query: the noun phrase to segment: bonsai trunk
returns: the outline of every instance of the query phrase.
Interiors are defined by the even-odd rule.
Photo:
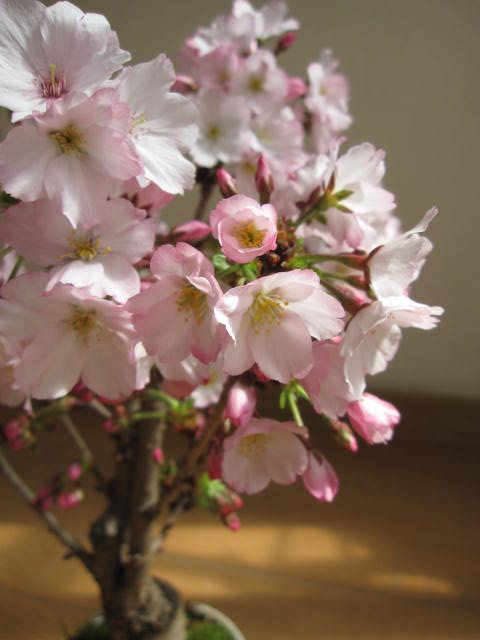
[[[161,444],[164,426],[160,421],[146,420],[137,425],[131,443],[119,445],[115,462],[115,473],[109,488],[109,503],[107,509],[92,525],[90,535],[93,547],[93,572],[100,587],[103,609],[110,630],[111,640],[159,640],[182,639],[184,620],[182,603],[176,591],[164,583],[157,581],[151,576],[151,568],[153,552],[154,519],[158,512],[160,488],[158,466],[151,453]]]

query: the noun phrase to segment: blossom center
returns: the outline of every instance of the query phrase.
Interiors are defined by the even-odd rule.
[[[49,135],[50,139],[57,143],[59,150],[64,154],[68,155],[72,152],[75,152],[79,154],[84,153],[83,147],[85,140],[83,133],[79,132],[75,125],[69,125],[62,130],[50,132]]]
[[[252,456],[257,457],[263,454],[266,450],[267,446],[270,442],[272,438],[271,434],[259,433],[257,434],[253,434],[242,438],[239,444],[239,451],[241,455],[248,458]]]
[[[186,283],[178,289],[175,300],[177,307],[177,312],[181,313],[181,312],[185,313],[185,317],[184,321],[187,323],[190,317],[190,314],[193,314],[198,325],[202,322],[206,309],[207,303],[205,294],[190,283]]]
[[[99,326],[97,319],[97,315],[95,310],[86,310],[76,305],[71,305],[71,312],[70,317],[66,320],[66,324],[76,332],[83,341],[87,341],[93,331],[98,330]]]
[[[70,237],[69,236],[68,241],[73,250],[68,256],[74,259],[79,259],[85,262],[90,262],[100,253],[103,255],[107,255],[112,249],[108,246],[101,250],[100,245],[101,240],[100,237],[77,237],[76,230],[73,230]]]
[[[67,93],[66,79],[63,73],[57,74],[56,64],[50,62],[50,76],[40,78],[40,85],[41,95],[46,98],[54,99],[59,98],[64,94]]]
[[[214,141],[218,140],[220,136],[221,132],[219,127],[215,124],[211,124],[208,128],[206,134],[206,136],[209,140]]]
[[[258,228],[255,224],[253,220],[249,220],[233,227],[232,233],[239,243],[242,248],[248,248],[261,247],[266,231]]]
[[[276,295],[269,296],[259,292],[255,297],[252,305],[250,309],[250,320],[256,334],[264,329],[269,334],[273,326],[280,326],[281,320],[285,314],[284,308],[289,304],[282,296]]]
[[[249,80],[249,88],[251,92],[256,93],[261,93],[264,89],[264,79],[258,76],[251,76]]]

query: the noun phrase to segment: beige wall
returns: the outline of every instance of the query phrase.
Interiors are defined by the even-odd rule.
[[[480,382],[479,302],[477,240],[480,235],[479,178],[479,121],[480,1],[474,0],[290,0],[291,13],[300,19],[302,26],[297,45],[283,59],[290,72],[301,75],[306,65],[325,46],[332,47],[351,83],[352,107],[355,123],[349,134],[349,144],[367,140],[387,150],[387,186],[395,192],[405,228],[412,226],[432,204],[436,204],[441,212],[428,233],[436,247],[413,291],[413,297],[421,302],[444,305],[446,313],[437,330],[429,333],[411,329],[405,332],[401,349],[387,372],[374,380],[377,388],[415,391],[478,397]],[[217,13],[228,11],[229,0],[80,0],[76,3],[84,10],[103,12],[118,32],[122,46],[132,52],[134,61],[147,60],[163,50],[173,59],[183,39],[199,24],[207,24]]]

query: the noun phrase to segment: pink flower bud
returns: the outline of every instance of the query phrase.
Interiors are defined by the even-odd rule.
[[[274,181],[268,164],[264,157],[260,156],[258,161],[255,179],[256,188],[259,194],[260,202],[262,205],[270,202],[270,198],[274,188]]]
[[[165,458],[163,450],[160,448],[155,448],[152,452],[152,458],[157,464],[161,464],[163,463]]]
[[[72,482],[77,482],[81,477],[83,473],[83,470],[81,465],[77,463],[72,463],[74,464],[71,464],[68,470],[68,474],[69,478]]]
[[[369,393],[365,393],[360,401],[356,401],[349,404],[347,414],[354,430],[369,444],[387,443],[392,438],[394,427],[400,422],[401,416],[395,406]]]
[[[59,508],[63,509],[67,509],[72,508],[79,504],[82,500],[84,496],[83,491],[79,489],[74,490],[76,491],[64,492],[60,493],[57,500],[57,504]]]
[[[302,478],[304,485],[313,497],[320,501],[327,502],[332,502],[338,492],[339,482],[334,470],[328,462],[319,452],[308,452],[308,464],[307,468],[303,474]]]
[[[305,83],[301,78],[297,77],[290,77],[288,81],[288,88],[286,98],[286,102],[292,101],[302,96],[306,93],[307,87]]]
[[[178,74],[177,73],[173,86],[171,87],[171,91],[180,93],[185,94],[198,91],[199,88],[198,85],[192,77],[186,75]]]
[[[296,39],[297,34],[293,32],[290,32],[281,37],[275,49],[275,52],[277,55],[288,50],[292,46]]]
[[[217,179],[219,188],[221,193],[224,198],[228,198],[239,193],[236,183],[234,179],[229,172],[222,168],[217,170]]]
[[[334,436],[338,443],[345,448],[355,453],[358,449],[358,444],[356,439],[349,426],[345,422],[338,420],[332,420],[331,423],[334,432]]]
[[[240,427],[248,424],[252,418],[256,403],[255,390],[251,387],[245,387],[239,384],[235,384],[232,388],[229,393],[225,413],[225,417],[230,420],[231,423],[237,427]]]
[[[194,220],[175,227],[172,229],[172,233],[175,234],[177,240],[184,242],[189,242],[202,239],[209,235],[211,231],[209,225],[201,221]]]
[[[119,428],[119,426],[117,422],[112,418],[109,418],[102,422],[102,428],[108,433],[112,434],[118,432]]]
[[[240,520],[237,514],[232,512],[222,517],[223,522],[233,531],[238,531],[241,525]]]

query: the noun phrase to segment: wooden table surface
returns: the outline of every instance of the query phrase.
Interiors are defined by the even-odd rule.
[[[323,433],[317,434],[319,444],[338,472],[342,487],[333,505],[319,504],[305,492],[301,483],[288,487],[273,486],[261,494],[245,499],[240,532],[232,533],[207,512],[189,512],[168,539],[165,552],[156,561],[155,572],[178,587],[186,598],[205,601],[223,610],[235,620],[249,640],[480,640],[480,506],[480,436],[477,404],[441,399],[395,398],[405,416],[390,446],[362,447],[356,455],[341,449]],[[2,513],[0,524],[0,640],[63,640],[66,628],[72,630],[99,609],[95,585],[76,560],[63,560],[60,547],[2,478],[0,482]],[[60,430],[43,438],[37,452],[24,452],[8,456],[36,487],[46,480],[52,461],[76,456],[65,434]],[[102,509],[101,497],[93,494],[75,510],[58,514],[79,537],[85,537],[90,519]],[[94,451],[105,458],[109,444],[97,426],[85,424],[82,428]]]

